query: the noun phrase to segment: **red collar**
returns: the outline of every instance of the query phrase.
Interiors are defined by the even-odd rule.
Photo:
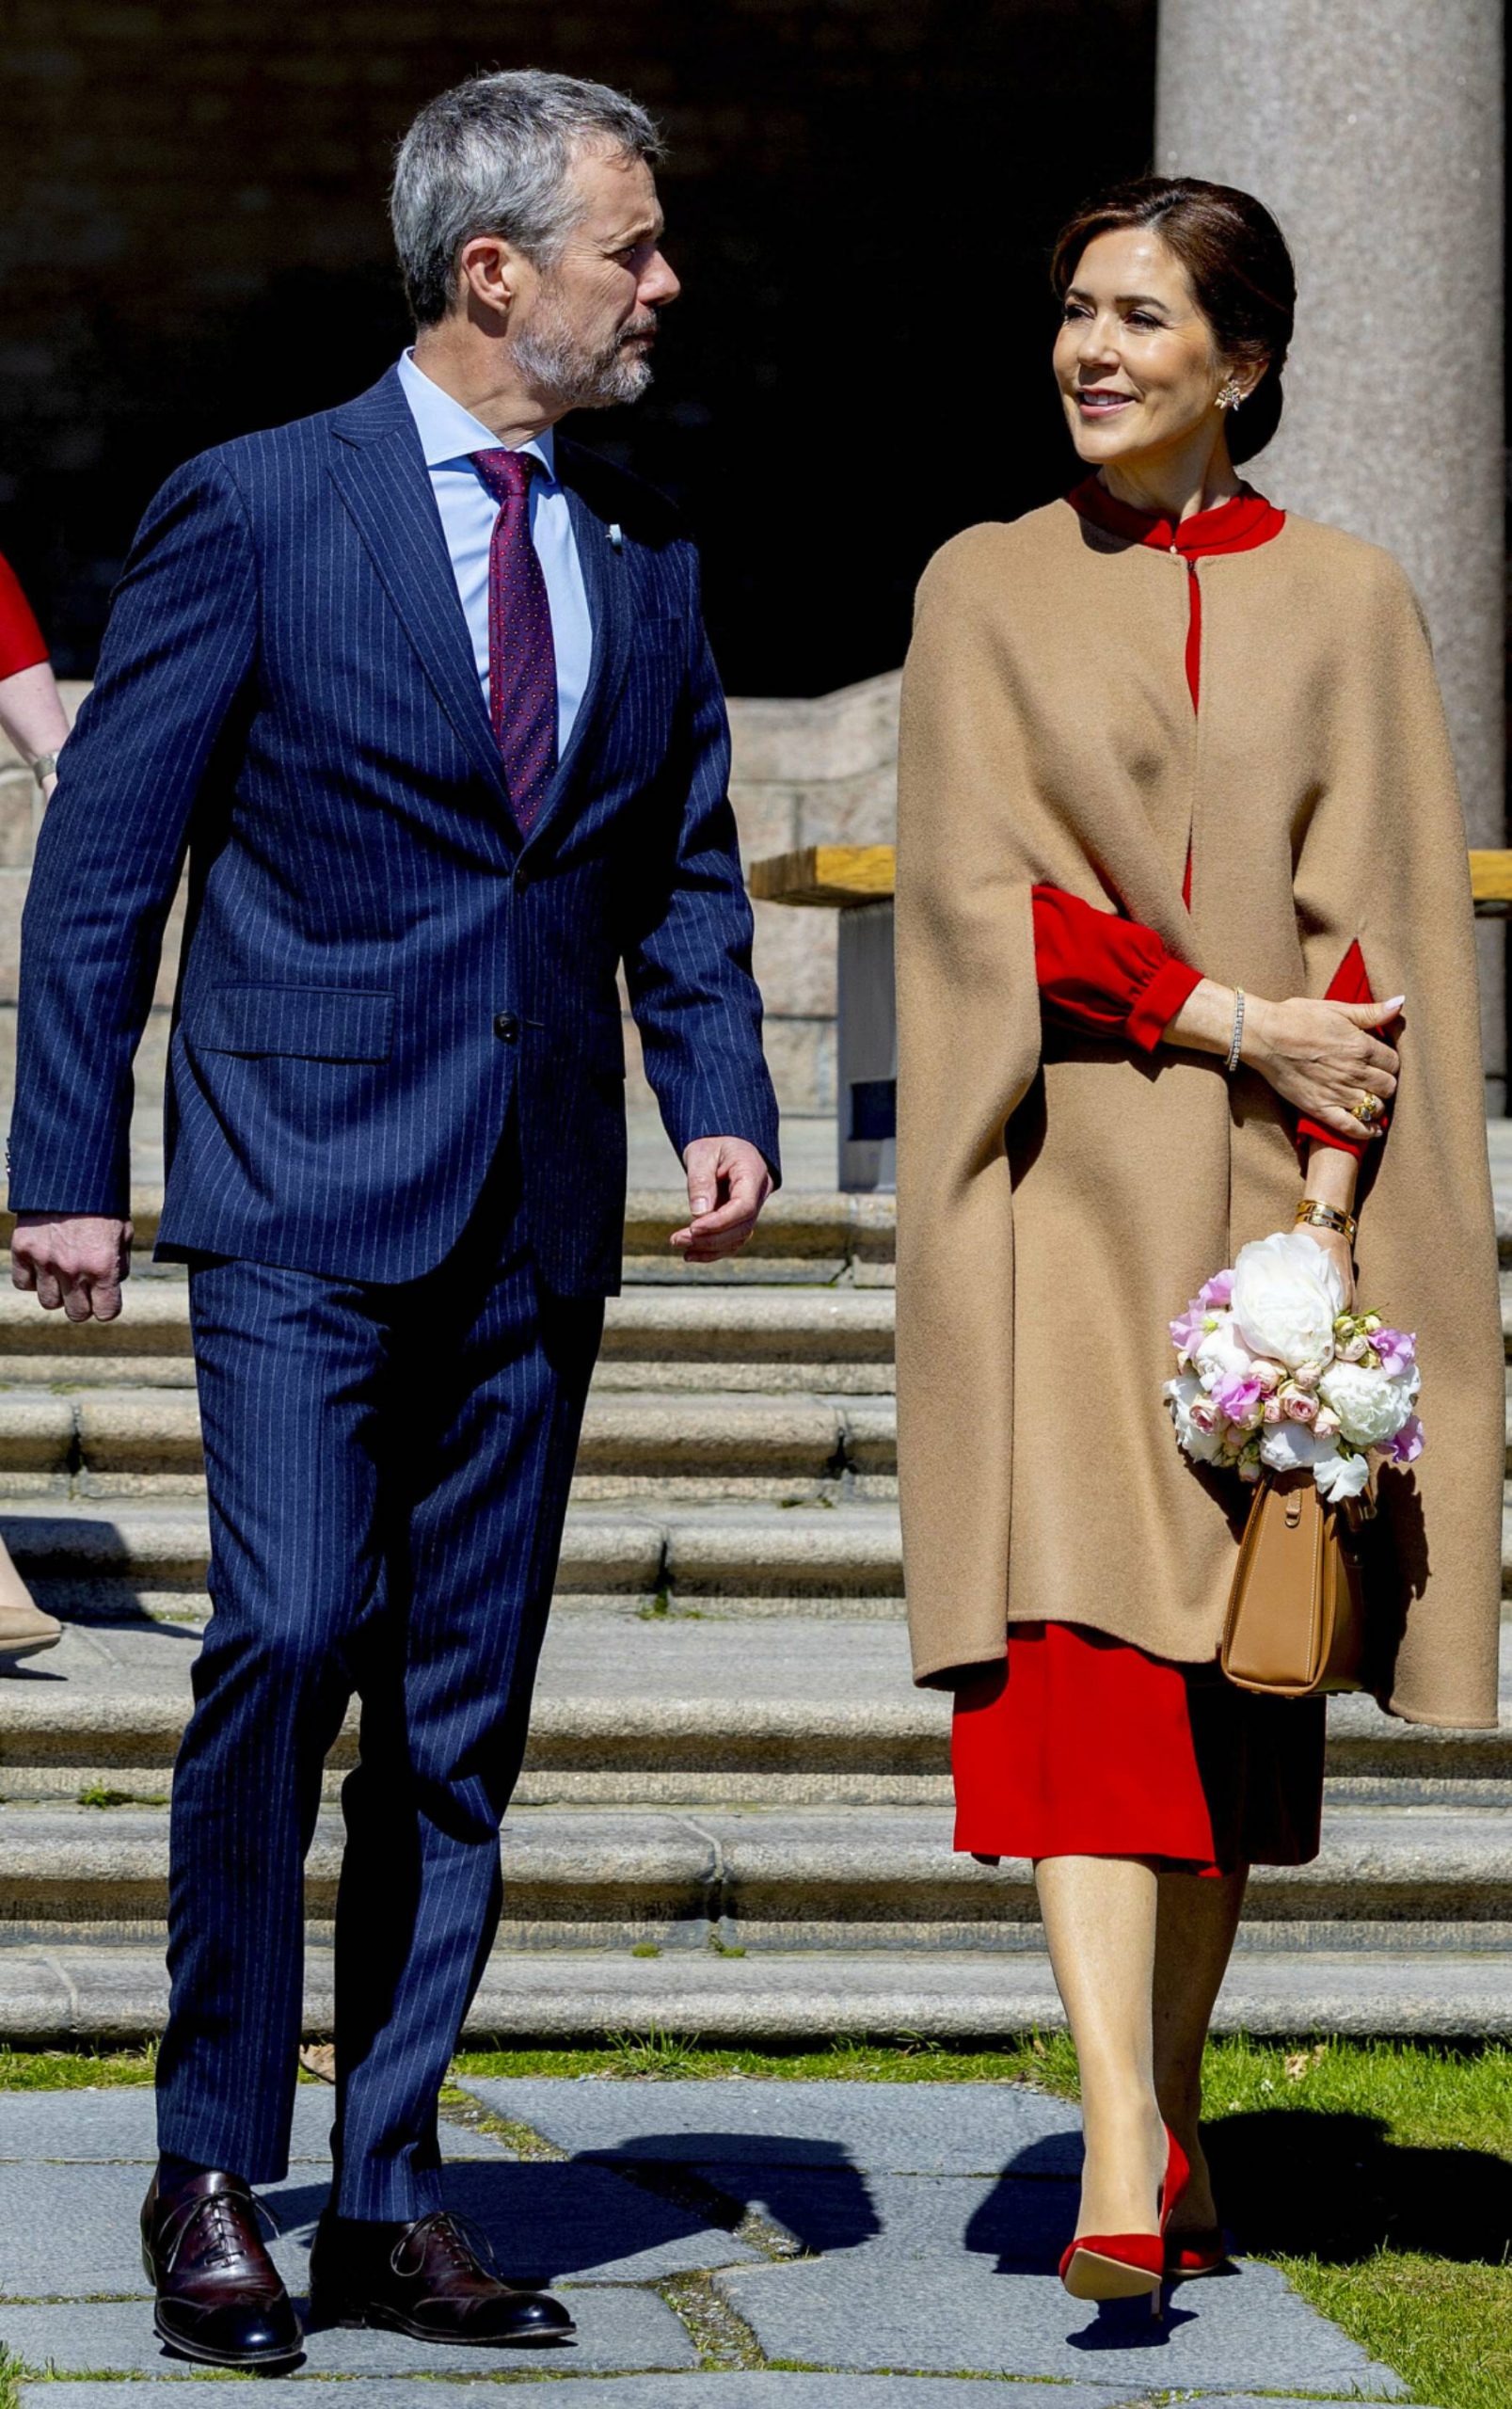
[[[1176,524],[1163,517],[1154,517],[1114,498],[1094,474],[1076,487],[1066,498],[1081,517],[1112,535],[1189,558],[1252,550],[1273,539],[1284,526],[1284,514],[1248,486],[1234,497]]]

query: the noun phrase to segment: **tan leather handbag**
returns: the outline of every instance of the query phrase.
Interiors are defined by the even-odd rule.
[[[1221,1670],[1230,1681],[1249,1691],[1293,1698],[1363,1688],[1365,1613],[1360,1543],[1361,1528],[1376,1513],[1371,1491],[1336,1508],[1323,1499],[1310,1472],[1263,1477],[1256,1489],[1235,1566],[1220,1652]]]

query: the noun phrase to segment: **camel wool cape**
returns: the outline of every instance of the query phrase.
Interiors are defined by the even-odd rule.
[[[1176,1369],[1167,1324],[1245,1242],[1290,1226],[1303,1183],[1288,1109],[1259,1074],[1163,1045],[1148,1057],[1121,1041],[1041,1024],[1030,888],[1042,880],[1155,929],[1172,951],[1215,979],[1269,999],[1322,995],[1350,940],[1360,938],[1376,996],[1406,995],[1390,1135],[1361,1166],[1357,1253],[1360,1301],[1418,1335],[1426,1448],[1414,1466],[1382,1471],[1370,1582],[1381,1703],[1405,1719],[1454,1728],[1495,1725],[1504,1382],[1466,834],[1425,630],[1410,586],[1391,555],[1335,530],[1292,517],[1265,547],[1202,559],[1201,711],[1194,714],[1185,666],[1189,569],[1179,558],[1104,532],[1062,502],[950,541],[925,572],[902,690],[897,890],[899,1055],[898,1391],[905,1573],[917,1682],[943,1684],[1004,1653],[1008,1622],[1045,1619],[1085,1624],[1177,1662],[1215,1657],[1249,1491],[1180,1453],[1161,1389]],[[1190,840],[1191,911],[1181,899]]]

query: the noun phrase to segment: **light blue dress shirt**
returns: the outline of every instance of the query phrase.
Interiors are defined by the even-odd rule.
[[[468,455],[481,450],[501,448],[497,438],[416,365],[408,351],[397,364],[401,384],[417,425],[486,705],[489,692],[489,555],[498,506]],[[531,477],[531,534],[543,571],[551,620],[558,695],[558,759],[565,756],[587,685],[592,655],[593,629],[566,493],[555,476],[552,429],[520,447],[542,463],[545,473]]]

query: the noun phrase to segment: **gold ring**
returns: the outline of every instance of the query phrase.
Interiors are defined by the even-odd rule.
[[[1352,1114],[1363,1124],[1370,1125],[1379,1120],[1384,1110],[1382,1099],[1368,1091],[1362,1093],[1360,1102],[1350,1108]]]

